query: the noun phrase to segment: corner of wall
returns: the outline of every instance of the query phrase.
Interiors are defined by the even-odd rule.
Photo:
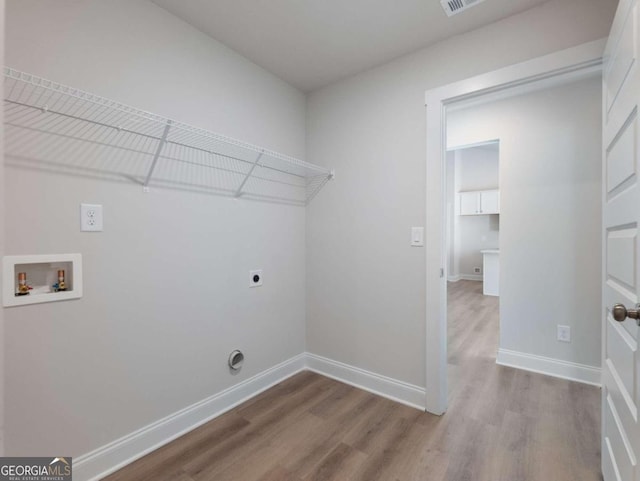
[[[303,371],[307,370],[403,404],[424,411],[426,395],[423,388],[406,383],[307,352],[303,352],[236,385],[167,416],[81,456],[74,459],[74,476],[81,481],[96,481],[122,468],[147,454],[210,421],[281,382]]]
[[[79,457],[74,459],[74,477],[81,481],[96,481],[120,469],[136,460],[219,416],[268,389],[305,369],[305,354],[302,353],[283,362],[221,392],[195,403],[124,436]]]

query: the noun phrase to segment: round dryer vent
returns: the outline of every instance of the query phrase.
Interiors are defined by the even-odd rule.
[[[235,350],[230,354],[228,362],[229,366],[232,370],[238,370],[242,367],[244,360],[244,354],[239,350]]]

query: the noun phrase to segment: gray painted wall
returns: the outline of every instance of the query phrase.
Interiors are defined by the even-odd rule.
[[[425,386],[425,251],[410,247],[410,227],[425,224],[425,90],[606,36],[613,17],[615,4],[598,0],[553,0],[534,9],[461,36],[456,37],[315,92],[308,99],[307,128],[307,161],[335,166],[338,177],[307,210],[307,348],[311,352],[419,386]]]
[[[7,166],[4,192],[7,211],[5,236],[7,254],[83,253],[85,294],[82,300],[5,309],[7,454],[28,455],[60,452],[78,456],[201,400],[304,351],[305,337],[305,209],[286,205],[241,201],[189,192],[155,189],[145,195],[138,184],[109,182]],[[298,157],[305,154],[305,97],[298,91],[148,1],[139,0],[9,0],[7,7],[7,64],[11,66],[182,121]],[[104,204],[104,233],[79,233],[79,203]],[[247,357],[242,372],[230,376],[226,363],[232,349],[243,348]],[[264,269],[264,287],[248,289],[248,272],[255,267]]]

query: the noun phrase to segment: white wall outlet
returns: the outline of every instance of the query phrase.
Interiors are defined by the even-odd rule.
[[[424,246],[424,227],[412,227],[411,232],[411,246],[421,247]]]
[[[102,205],[94,204],[86,204],[82,203],[80,210],[80,230],[83,231],[96,232],[103,231],[103,212]]]
[[[570,326],[562,325],[558,325],[557,328],[557,340],[561,342],[565,342],[570,343],[571,341],[571,330]]]
[[[250,271],[250,276],[249,287],[258,287],[263,285],[263,275],[262,270],[254,270]]]

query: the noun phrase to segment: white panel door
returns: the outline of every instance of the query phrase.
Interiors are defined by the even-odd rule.
[[[480,192],[480,214],[498,214],[500,201],[499,191],[495,190],[490,191],[484,191]]]
[[[460,215],[475,215],[479,214],[479,192],[463,192],[459,194],[460,198]]]
[[[639,44],[638,33],[638,0],[620,0],[605,54],[605,65],[603,79],[603,281],[603,363],[602,468],[605,481],[640,481],[638,458],[640,454],[640,426],[638,422],[638,409],[640,405],[640,357],[638,353],[639,328],[636,319],[614,316],[613,306],[618,303],[635,310],[640,296],[640,270],[638,225],[640,221],[640,190],[638,175],[638,105],[640,98],[640,77],[637,58]]]

